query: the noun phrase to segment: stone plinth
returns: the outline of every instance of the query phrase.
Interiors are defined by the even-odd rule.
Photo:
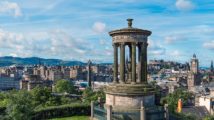
[[[133,108],[140,109],[141,105],[141,101],[143,102],[144,106],[150,105],[154,105],[155,98],[154,93],[154,89],[150,86],[146,84],[134,84],[136,85],[128,84],[113,84],[108,86],[107,85],[106,92],[106,104],[108,105],[112,105],[113,107],[113,109],[121,109],[128,108],[132,109]]]

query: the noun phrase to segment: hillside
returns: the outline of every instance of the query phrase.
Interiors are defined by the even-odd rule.
[[[14,64],[25,65],[33,65],[37,64],[50,65],[63,65],[68,66],[79,65],[83,65],[87,64],[80,61],[65,61],[58,59],[47,59],[36,57],[23,58],[17,57],[6,56],[4,57],[0,57],[0,66],[9,66]]]

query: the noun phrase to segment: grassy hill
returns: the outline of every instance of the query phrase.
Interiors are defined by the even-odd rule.
[[[63,65],[68,66],[79,65],[83,65],[87,64],[80,61],[65,61],[58,59],[47,59],[36,57],[23,58],[17,57],[6,56],[4,57],[0,57],[0,66],[9,66],[14,64],[23,65],[33,65],[37,64],[50,65]]]

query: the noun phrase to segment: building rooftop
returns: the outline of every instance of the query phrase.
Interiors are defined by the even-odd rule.
[[[182,113],[188,114],[188,113],[193,115],[200,119],[204,118],[205,116],[209,115],[209,113],[205,106],[188,106],[190,107],[185,107],[182,109]]]

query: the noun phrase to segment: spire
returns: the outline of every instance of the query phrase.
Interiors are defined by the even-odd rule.
[[[87,76],[88,86],[91,87],[92,87],[91,84],[92,86],[91,81],[91,65],[92,63],[90,59],[88,62],[88,68],[87,73],[88,71]]]
[[[196,58],[196,54],[194,52],[193,57],[194,58]]]
[[[213,61],[211,61],[211,65],[210,70],[212,72],[214,72]]]
[[[91,65],[92,63],[90,59],[88,61],[88,65]]]

